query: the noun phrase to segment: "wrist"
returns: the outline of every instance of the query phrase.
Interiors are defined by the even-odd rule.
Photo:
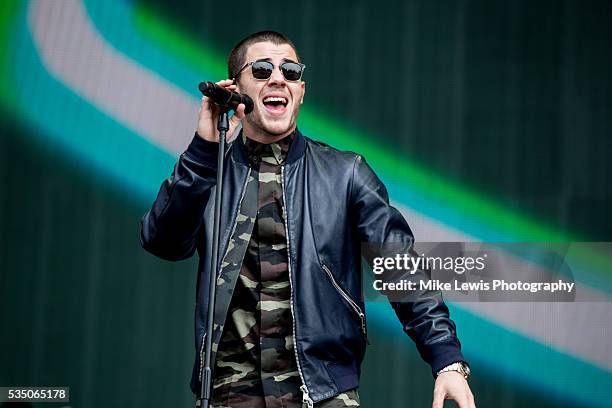
[[[202,132],[202,133],[198,130],[197,132],[196,130],[196,135],[202,139],[208,142],[215,143],[219,143],[219,142],[214,136],[212,137]]]
[[[196,162],[210,169],[216,170],[217,166],[217,159],[219,148],[219,143],[209,141],[200,136],[196,132],[190,144],[185,152],[187,156]]]
[[[443,368],[436,373],[436,377],[441,374],[445,372],[457,372],[463,376],[466,380],[468,379],[471,373],[471,371],[466,362],[460,361],[461,362],[456,362],[448,365]]]

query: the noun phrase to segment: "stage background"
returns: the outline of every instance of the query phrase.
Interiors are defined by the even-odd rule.
[[[364,155],[389,188],[391,198],[413,226],[417,240],[546,241],[609,241],[612,236],[611,130],[612,96],[612,3],[605,1],[406,1],[380,2],[328,1],[227,3],[199,1],[144,0],[136,1],[52,0],[31,1],[7,0],[0,7],[0,168],[3,180],[0,192],[0,386],[71,386],[71,407],[189,406],[193,399],[187,387],[193,359],[193,313],[196,260],[168,264],[145,253],[138,243],[139,221],[193,134],[198,106],[198,81],[224,79],[226,53],[243,35],[266,28],[282,31],[294,40],[306,65],[307,94],[298,126],[308,136]],[[479,407],[605,407],[612,401],[611,302],[564,304],[450,304],[451,312],[474,374],[470,382]],[[433,379],[387,304],[368,303],[370,340],[360,390],[364,407],[430,407]],[[609,254],[591,253],[593,260],[576,276],[580,284],[609,297],[612,291]]]

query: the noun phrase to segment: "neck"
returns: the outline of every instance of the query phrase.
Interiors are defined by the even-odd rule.
[[[269,144],[277,142],[281,140],[295,131],[295,126],[283,134],[278,135],[262,132],[254,132],[247,128],[243,126],[243,131],[246,137],[260,143],[265,144]]]

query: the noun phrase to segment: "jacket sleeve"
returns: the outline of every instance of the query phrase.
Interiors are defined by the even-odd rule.
[[[161,258],[173,261],[185,259],[190,257],[195,253],[198,234],[202,226],[204,210],[210,195],[211,189],[216,183],[218,143],[205,141],[196,134],[185,152],[180,157],[171,176],[164,181],[152,206],[142,218],[140,240],[144,249]]]
[[[354,166],[351,190],[351,209],[362,246],[370,249],[363,252],[374,251],[378,255],[394,256],[399,250],[412,256],[418,256],[413,248],[414,237],[410,228],[400,212],[390,205],[386,188],[361,156],[357,156]],[[409,300],[390,302],[405,331],[415,343],[421,356],[431,367],[433,375],[447,365],[456,362],[465,360],[461,352],[461,346],[456,334],[456,326],[449,316],[449,311],[439,291],[422,290],[411,294]],[[429,279],[428,271],[418,270],[410,280]],[[365,257],[371,262],[372,252]]]

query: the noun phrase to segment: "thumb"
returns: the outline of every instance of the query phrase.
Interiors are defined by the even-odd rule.
[[[440,391],[434,390],[434,396],[433,401],[432,408],[443,408],[444,402],[444,397],[445,397],[444,393]]]
[[[233,134],[235,130],[245,115],[244,110],[245,112],[245,105],[243,104],[239,104],[234,113],[231,117],[229,121],[229,123],[228,138],[233,136]]]
[[[237,117],[238,122],[239,121],[243,119],[245,115],[245,111],[246,107],[245,104],[241,103],[236,107],[235,113],[232,117],[232,118]]]

